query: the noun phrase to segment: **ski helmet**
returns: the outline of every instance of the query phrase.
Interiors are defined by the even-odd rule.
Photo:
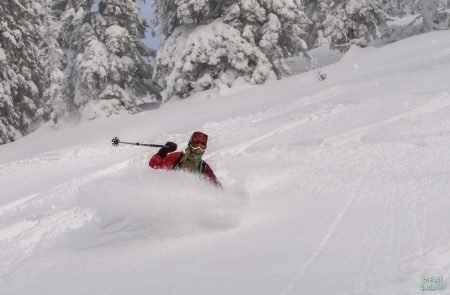
[[[204,133],[197,131],[193,133],[189,141],[189,145],[190,145],[194,143],[200,143],[206,146],[207,145],[208,135],[207,135]]]

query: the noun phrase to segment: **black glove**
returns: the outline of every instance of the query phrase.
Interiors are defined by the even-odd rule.
[[[162,158],[166,157],[168,153],[170,153],[176,151],[177,147],[177,144],[172,142],[167,142],[164,147],[159,150],[157,154]]]

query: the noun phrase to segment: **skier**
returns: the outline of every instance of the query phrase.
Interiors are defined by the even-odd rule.
[[[197,131],[192,134],[185,152],[176,152],[177,144],[172,142],[167,142],[164,147],[159,150],[155,155],[153,155],[149,162],[149,167],[156,169],[183,169],[194,173],[198,173],[205,176],[214,184],[219,187],[223,187],[218,180],[213,171],[207,163],[201,159],[206,149],[207,145],[208,135]]]

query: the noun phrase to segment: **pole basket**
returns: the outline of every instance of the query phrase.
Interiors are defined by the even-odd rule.
[[[119,138],[118,137],[114,137],[112,140],[112,145],[114,146],[118,146],[120,142]]]

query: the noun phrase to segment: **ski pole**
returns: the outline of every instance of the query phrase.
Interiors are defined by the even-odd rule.
[[[151,144],[134,143],[126,142],[122,142],[118,137],[114,137],[112,140],[112,145],[114,146],[118,146],[120,143],[125,144],[140,146],[157,147],[161,148],[164,147],[165,147],[165,145]]]

